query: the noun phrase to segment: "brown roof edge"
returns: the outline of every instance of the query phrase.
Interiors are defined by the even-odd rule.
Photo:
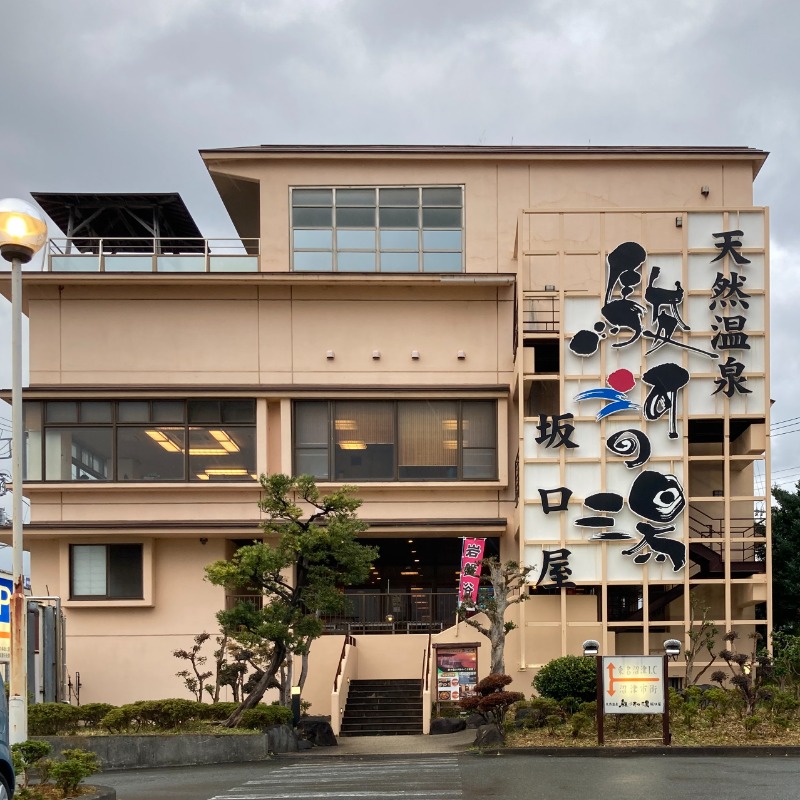
[[[627,157],[638,156],[654,158],[673,156],[695,158],[727,158],[748,159],[754,161],[753,176],[755,178],[769,155],[769,151],[743,146],[645,146],[623,145],[594,146],[556,145],[511,145],[507,146],[449,145],[393,145],[387,144],[343,145],[262,144],[251,146],[199,149],[199,153],[203,159],[210,159],[216,156],[249,156],[262,155],[324,157],[347,156],[365,157],[374,156],[454,156],[477,157],[579,157],[612,156]]]

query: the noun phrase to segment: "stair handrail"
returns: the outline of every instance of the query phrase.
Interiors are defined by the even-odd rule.
[[[349,635],[345,635],[341,652],[334,681],[333,690],[334,693],[338,691],[338,684],[339,678],[342,672],[343,665],[345,658],[348,644],[352,646],[356,646],[356,640],[354,636],[347,634]]]
[[[428,637],[427,646],[423,653],[422,666],[421,695],[422,695],[429,690],[430,668],[430,659],[432,647],[432,634],[428,633]]]

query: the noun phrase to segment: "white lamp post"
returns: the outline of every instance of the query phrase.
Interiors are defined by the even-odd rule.
[[[23,564],[23,538],[22,525],[23,517],[22,488],[23,484],[22,353],[22,264],[27,263],[46,241],[47,227],[40,213],[31,204],[19,199],[0,200],[0,256],[11,262],[12,326],[12,525],[13,570],[14,592],[11,598],[11,619],[12,629],[10,663],[9,708],[9,738],[11,744],[27,741],[27,612],[24,591]]]

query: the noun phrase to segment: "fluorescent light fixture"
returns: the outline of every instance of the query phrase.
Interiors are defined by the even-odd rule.
[[[365,442],[360,440],[343,440],[338,443],[339,447],[344,450],[364,450],[368,447]]]
[[[229,451],[221,448],[189,448],[189,455],[194,456],[225,456],[229,454]]]
[[[209,480],[209,476],[207,474],[203,473],[198,473],[196,476],[198,479],[207,481]]]
[[[447,449],[457,449],[457,441],[453,440],[444,440],[442,443],[444,448]]]
[[[458,421],[455,419],[446,419],[442,421],[442,426],[444,430],[457,430],[458,425]]]
[[[209,434],[222,445],[221,446],[228,452],[239,452],[240,450],[239,446],[235,443],[225,431],[219,430],[209,430]]]
[[[401,571],[401,576],[417,576],[420,574],[419,571],[414,570],[412,571]]]
[[[180,453],[184,451],[174,442],[162,432],[157,430],[146,430],[145,433],[152,439],[160,445],[161,447],[169,452],[175,452]]]
[[[355,420],[345,419],[335,419],[335,430],[343,430],[352,431],[357,429],[357,424]]]
[[[205,473],[209,476],[225,476],[248,475],[248,470],[241,468],[210,468],[205,470]]]

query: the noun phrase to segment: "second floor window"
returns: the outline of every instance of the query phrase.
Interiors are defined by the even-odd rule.
[[[496,403],[492,401],[444,400],[371,401],[346,400],[342,401],[305,401],[294,403],[294,450],[296,474],[310,474],[320,480],[347,481],[450,481],[493,480],[497,479],[497,428]]]
[[[292,193],[292,246],[294,271],[359,272],[404,273],[413,272],[442,273],[462,272],[463,268],[463,188],[459,186],[435,186],[429,187],[335,188],[293,188]]]
[[[255,479],[256,444],[255,401],[250,399],[199,399],[195,400],[29,401],[24,403],[26,441],[25,454],[25,479],[33,481],[249,481]]]

